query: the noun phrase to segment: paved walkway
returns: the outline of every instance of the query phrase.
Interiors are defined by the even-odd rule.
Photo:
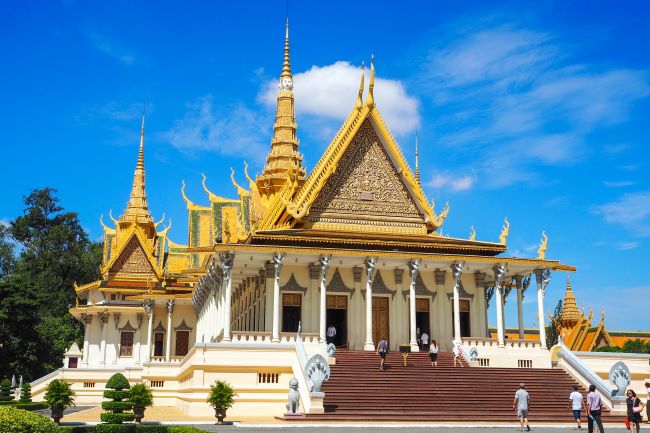
[[[511,433],[519,431],[518,426],[508,426],[490,427],[483,425],[477,425],[472,427],[419,425],[410,424],[402,425],[371,425],[363,427],[358,427],[346,425],[334,426],[318,426],[308,427],[297,425],[288,426],[284,425],[263,426],[259,425],[240,426],[232,425],[217,426],[204,424],[193,426],[199,429],[211,432],[228,433],[278,433],[282,432],[295,433],[327,433],[404,433],[406,427],[409,432],[420,433],[478,433],[482,432],[495,433]],[[541,427],[531,426],[531,432],[546,433],[565,433],[574,432],[573,426],[557,427]],[[605,426],[606,433],[628,433],[621,421],[621,427],[615,427]],[[649,430],[647,423],[642,430]],[[586,428],[582,431],[587,432]]]

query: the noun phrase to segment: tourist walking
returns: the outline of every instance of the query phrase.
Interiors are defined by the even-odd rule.
[[[528,422],[529,395],[525,388],[525,384],[521,382],[519,388],[516,392],[513,402],[513,410],[516,410],[517,416],[520,422],[521,431],[530,431],[530,428]]]
[[[630,427],[633,423],[636,429],[636,433],[639,433],[640,428],[640,424],[642,420],[642,411],[645,406],[643,402],[639,399],[634,391],[630,389],[626,392],[627,396],[626,402],[627,406],[627,417],[630,423]]]
[[[588,429],[588,433],[593,433],[594,423],[596,423],[598,427],[600,433],[604,433],[605,431],[601,419],[601,398],[600,394],[596,391],[596,387],[593,384],[589,386],[589,392],[587,396],[587,407]]]
[[[431,366],[437,366],[437,358],[439,350],[436,340],[432,340],[429,349],[429,356],[431,360]]]
[[[334,325],[330,324],[326,331],[327,341],[328,344],[333,343],[337,332],[336,331],[336,327],[335,329]]]
[[[382,337],[382,338],[378,344],[376,353],[381,357],[381,360],[379,370],[383,372],[384,370],[385,359],[388,351],[388,345],[387,341],[385,337]]]
[[[650,424],[650,382],[646,382],[645,385],[647,394],[646,409],[647,420],[646,423]]]
[[[429,335],[424,331],[421,336],[421,350],[428,350],[429,346]]]
[[[454,359],[454,367],[456,367],[458,362],[459,365],[460,363],[460,367],[463,367],[462,358],[462,348],[460,344],[461,343],[454,343],[453,351]]]
[[[578,390],[578,385],[574,384],[573,387],[573,392],[570,393],[569,400],[569,405],[572,410],[574,418],[576,422],[577,426],[574,430],[582,430],[581,423],[581,411],[583,407],[583,398],[581,394]]]

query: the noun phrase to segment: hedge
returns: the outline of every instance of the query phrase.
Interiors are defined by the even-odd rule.
[[[59,427],[58,433],[123,433],[121,432],[136,433],[204,433],[206,432],[192,427],[182,426],[150,425],[125,424],[119,425],[99,424],[96,426],[65,426]],[[115,428],[127,428],[127,430],[115,430]],[[135,428],[132,430],[128,430],[128,428]]]
[[[49,419],[39,414],[30,412],[12,407],[2,406],[0,409],[0,433],[58,433],[57,425]]]
[[[13,401],[0,401],[0,406],[8,406],[13,407],[19,409],[24,409],[30,411],[39,410],[48,408],[47,404],[43,402],[20,403],[17,399]]]

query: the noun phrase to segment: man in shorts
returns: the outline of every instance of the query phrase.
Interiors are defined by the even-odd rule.
[[[576,430],[582,430],[581,423],[581,411],[583,407],[583,398],[581,394],[578,390],[578,385],[574,384],[573,389],[569,397],[569,405],[572,410],[574,418],[577,424]]]
[[[383,372],[384,370],[384,366],[386,355],[388,351],[388,345],[387,341],[384,336],[382,338],[378,344],[377,349],[377,354],[380,355],[381,359],[379,370]]]
[[[513,402],[513,410],[516,410],[518,419],[520,420],[521,431],[530,431],[527,418],[528,414],[529,402],[529,395],[525,388],[525,384],[521,383],[518,390],[516,391],[515,396]]]

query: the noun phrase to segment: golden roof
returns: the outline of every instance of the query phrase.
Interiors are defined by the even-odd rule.
[[[145,188],[144,148],[144,117],[143,115],[139,152],[130,197],[126,209],[119,219],[120,222],[135,222],[153,224],[153,219],[148,207]]]
[[[564,301],[561,314],[561,319],[563,323],[568,324],[575,323],[579,321],[583,318],[577,307],[574,294],[571,288],[570,278],[567,275],[567,287],[565,293]]]

